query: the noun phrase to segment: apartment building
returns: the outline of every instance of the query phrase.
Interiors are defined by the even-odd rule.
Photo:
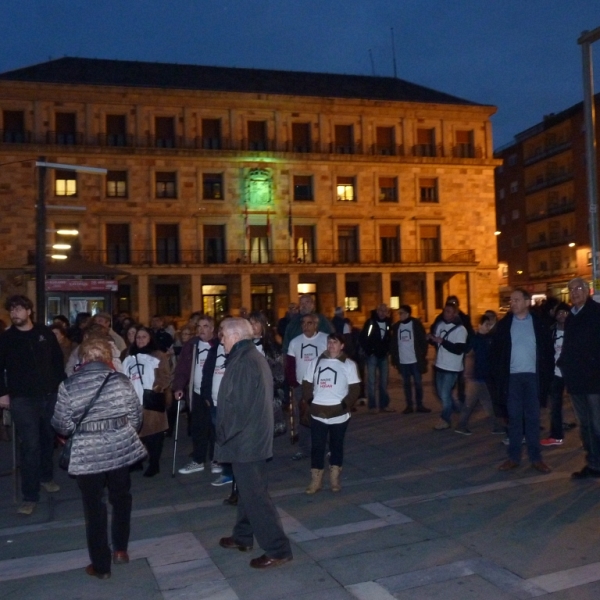
[[[393,78],[71,58],[64,58],[0,74],[0,199],[3,215],[0,231],[0,293],[34,292],[35,209],[38,175],[34,160],[106,168],[106,176],[48,168],[46,195],[48,242],[63,245],[62,259],[48,257],[47,314],[104,308],[129,311],[145,323],[154,312],[181,318],[198,309],[215,315],[236,314],[241,307],[264,310],[275,319],[301,293],[314,294],[320,311],[331,315],[335,306],[344,306],[358,326],[379,302],[412,304],[415,314],[430,322],[448,293],[458,294],[463,308],[474,314],[498,306],[494,198],[494,159],[490,118],[496,109]]]
[[[498,253],[500,265],[501,293],[507,294],[515,287],[521,286],[536,294],[568,298],[566,287],[571,277],[580,276],[591,281],[591,254],[585,154],[585,132],[582,102],[557,114],[548,115],[539,123],[516,136],[514,142],[496,152],[496,156],[504,161],[496,170],[497,224],[498,232]]]

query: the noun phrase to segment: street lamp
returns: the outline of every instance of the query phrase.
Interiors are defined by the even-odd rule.
[[[36,311],[37,319],[39,323],[45,324],[46,300],[45,290],[46,272],[46,212],[45,189],[46,169],[57,169],[88,173],[103,174],[107,174],[107,169],[87,166],[45,162],[45,157],[41,157],[35,162],[35,166],[38,170],[38,200],[36,208],[36,251],[35,266],[36,288]]]
[[[584,31],[577,41],[582,47],[585,128],[587,184],[589,215],[589,220],[592,261],[592,273],[594,293],[595,297],[599,293],[600,281],[599,282],[598,231],[597,176],[596,149],[595,112],[593,86],[593,71],[591,49],[591,45],[600,38],[600,26],[592,31]]]

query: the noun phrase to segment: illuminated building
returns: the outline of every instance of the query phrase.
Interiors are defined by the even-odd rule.
[[[1,164],[43,156],[50,161],[108,168],[106,177],[57,171],[49,174],[53,191],[48,195],[50,229],[69,226],[78,230],[82,258],[91,263],[120,270],[117,308],[131,311],[144,323],[154,313],[185,317],[193,310],[237,314],[238,308],[263,309],[276,317],[303,291],[315,294],[320,311],[332,316],[335,305],[346,306],[354,323],[359,325],[379,302],[412,304],[416,315],[430,322],[447,294],[458,294],[463,308],[474,314],[497,305],[496,254],[493,171],[498,162],[493,156],[490,117],[496,109],[392,78],[65,58],[0,74]],[[5,281],[2,291],[28,282],[27,258],[33,247],[35,179],[30,163],[0,167],[0,195],[3,205],[3,224],[0,235]],[[78,213],[58,208],[71,202],[86,208]]]

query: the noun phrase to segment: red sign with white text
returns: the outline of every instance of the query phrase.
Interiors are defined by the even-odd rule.
[[[46,291],[63,292],[116,292],[118,289],[118,282],[115,280],[89,279],[47,279],[45,287]]]

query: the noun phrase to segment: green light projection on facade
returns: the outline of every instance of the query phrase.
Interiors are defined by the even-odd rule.
[[[268,208],[273,206],[272,177],[270,170],[256,168],[248,171],[245,178],[245,204],[250,209]]]

